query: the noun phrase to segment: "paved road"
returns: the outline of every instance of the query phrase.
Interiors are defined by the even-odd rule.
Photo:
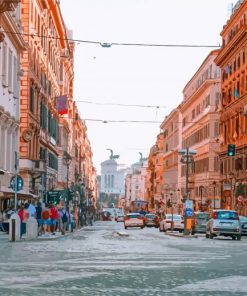
[[[67,237],[54,240],[31,242],[9,243],[4,240],[0,240],[0,295],[13,296],[36,295],[40,296],[85,295],[120,296],[124,295],[133,296],[137,295],[146,296],[158,295],[201,296],[228,296],[247,295],[247,238],[240,241],[234,241],[227,239],[218,239],[210,240],[203,237],[192,239],[178,238],[159,233],[157,229],[148,228],[124,230],[122,223],[108,222],[98,222],[92,227],[88,227]],[[127,232],[130,236],[118,236],[117,231]]]

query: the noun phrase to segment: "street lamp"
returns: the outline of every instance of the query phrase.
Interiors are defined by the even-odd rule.
[[[69,167],[72,161],[72,159],[70,155],[69,155],[67,151],[64,151],[64,159],[63,157],[64,162],[67,167],[67,187],[66,185],[67,189],[66,187],[67,191],[66,206],[67,209],[69,206],[69,198],[70,194],[69,189]]]
[[[201,211],[203,211],[202,202],[202,198],[204,186],[201,185],[199,188],[200,194],[201,204],[200,209],[201,207]]]
[[[215,209],[215,204],[216,190],[216,181],[213,181],[212,186],[213,184],[214,192],[214,196],[213,205],[213,209]]]
[[[173,192],[171,191],[170,193],[171,207],[172,221],[171,228],[171,232],[173,232]]]

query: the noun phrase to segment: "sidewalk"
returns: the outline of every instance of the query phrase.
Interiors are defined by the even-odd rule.
[[[198,238],[198,235],[190,235],[192,234],[185,235],[184,233],[174,232],[169,231],[168,233],[168,231],[164,234],[175,237],[188,238],[192,238],[190,239],[194,238]]]

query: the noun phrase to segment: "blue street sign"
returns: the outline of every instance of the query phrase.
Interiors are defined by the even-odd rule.
[[[10,186],[12,189],[13,190],[17,192],[23,189],[23,186],[24,182],[21,176],[19,175],[15,176],[13,176],[10,181]]]
[[[192,209],[188,209],[190,208],[186,209],[185,214],[187,217],[192,217],[193,212]]]

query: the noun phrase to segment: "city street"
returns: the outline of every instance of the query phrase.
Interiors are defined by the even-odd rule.
[[[160,232],[156,228],[132,229],[124,230],[123,223],[109,222],[98,221],[93,227],[87,227],[68,236],[53,240],[43,240],[14,243],[9,243],[6,239],[0,238],[0,295],[12,296],[33,295],[64,295],[68,296],[73,295],[170,295],[188,296],[217,295],[246,295],[247,287],[247,259],[246,255],[247,239],[243,237],[242,241],[233,241],[229,239],[205,239],[204,235],[197,238],[185,238],[173,237]],[[130,236],[124,236],[126,232]]]

